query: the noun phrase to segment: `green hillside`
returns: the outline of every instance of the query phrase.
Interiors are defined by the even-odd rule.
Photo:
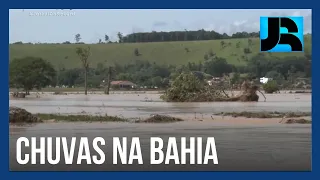
[[[220,57],[226,58],[228,62],[237,65],[244,65],[247,59],[259,53],[260,43],[258,38],[251,38],[252,42],[250,46],[248,39],[231,39],[221,40],[199,41],[160,42],[150,43],[128,43],[94,44],[90,44],[92,55],[90,59],[92,67],[96,67],[97,63],[115,63],[124,64],[134,60],[146,60],[162,64],[185,64],[188,62],[196,62],[203,61],[205,54],[211,51]],[[41,57],[49,61],[56,66],[63,64],[66,68],[81,67],[80,61],[75,52],[76,47],[89,46],[84,44],[12,44],[9,46],[10,60],[27,56],[32,56]],[[303,56],[303,53],[273,53],[272,56],[282,57],[287,56]],[[305,51],[310,53],[311,49],[311,36],[305,36]],[[244,52],[244,48],[249,48],[251,52],[247,56]],[[134,52],[137,47],[140,55],[136,56]],[[224,48],[222,48],[221,41],[224,41]]]

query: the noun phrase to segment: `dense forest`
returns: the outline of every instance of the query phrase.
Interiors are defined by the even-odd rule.
[[[277,81],[279,85],[294,84],[297,78],[303,78],[310,79],[311,75],[311,62],[308,57],[288,57],[276,60],[270,58],[261,53],[250,59],[247,66],[235,66],[227,63],[226,59],[218,57],[212,57],[204,62],[194,63],[189,63],[180,66],[168,65],[161,65],[147,61],[136,60],[129,64],[123,65],[116,64],[112,68],[112,80],[128,80],[140,86],[146,86],[150,88],[155,87],[164,88],[168,86],[170,81],[176,77],[181,73],[190,71],[197,72],[204,78],[208,75],[210,79],[212,76],[216,77],[231,76],[233,84],[240,82],[241,78],[258,79],[263,76],[271,78]],[[84,83],[84,72],[82,68],[66,69],[61,66],[57,71],[57,80],[54,85],[73,87],[81,87]],[[99,88],[102,82],[107,76],[109,68],[100,63],[96,68],[91,67],[88,72],[88,86],[92,88]]]
[[[205,31],[203,28],[202,30],[194,31],[186,31],[188,30],[182,31],[160,32],[153,31],[153,32],[134,33],[123,36],[119,31],[118,36],[120,44],[121,43],[126,43],[147,42],[156,42],[177,41],[190,41],[211,40],[223,39],[240,38],[252,38],[259,37],[260,32],[254,32],[250,33],[246,32],[238,32],[230,36],[225,33],[223,34],[213,31]]]
[[[126,35],[122,35],[124,34],[118,31],[117,36],[118,40],[117,43],[129,43],[150,42],[159,42],[182,41],[193,41],[212,40],[227,39],[250,38],[257,38],[260,36],[260,32],[239,32],[229,35],[225,33],[221,34],[215,31],[207,31],[202,29],[195,31],[181,31],[159,32],[155,31],[149,32],[143,32],[133,33]],[[102,39],[99,39],[97,43],[116,43],[111,41],[110,42],[110,37],[106,34]],[[80,41],[82,38],[80,34],[76,34],[74,38],[77,44],[86,44]],[[29,42],[24,42],[18,41],[11,44],[33,44]],[[69,41],[66,41],[61,44],[73,44]],[[42,44],[51,44],[49,43],[39,43]]]

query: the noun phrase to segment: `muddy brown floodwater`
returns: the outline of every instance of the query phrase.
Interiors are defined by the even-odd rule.
[[[266,94],[267,100],[265,103],[264,98],[260,96],[259,102],[249,102],[245,103],[239,102],[216,102],[194,103],[170,103],[164,102],[159,98],[160,94],[148,94],[113,94],[109,95],[97,94],[91,94],[87,96],[81,94],[59,95],[42,94],[40,98],[14,99],[10,99],[9,104],[11,106],[15,106],[23,108],[32,113],[49,113],[72,114],[89,114],[114,115],[132,118],[148,116],[151,114],[179,114],[190,115],[195,113],[208,114],[219,112],[259,111],[277,111],[281,112],[298,111],[311,112],[311,94]]]
[[[50,123],[40,124],[29,127],[21,127],[11,128],[10,141],[10,170],[17,171],[129,171],[133,170],[138,171],[209,171],[311,171],[311,130],[310,125],[280,125],[276,124],[264,125],[221,125],[209,122],[189,122],[161,124],[109,123]],[[106,141],[106,147],[102,149],[106,154],[106,164],[100,165],[63,165],[62,163],[54,166],[47,163],[44,165],[19,165],[16,161],[16,141],[21,136],[29,138],[32,137],[66,137],[70,143],[71,137],[76,137],[78,141],[82,137],[88,137],[90,143],[94,137],[103,137]],[[169,137],[176,137],[180,149],[179,137],[191,137],[213,137],[215,138],[219,164],[215,166],[212,162],[207,165],[185,165],[174,165],[172,160],[169,165],[150,165],[150,137],[161,137],[164,141],[164,153],[166,148],[166,143]],[[128,137],[128,143],[131,137],[139,137],[143,156],[144,164],[140,165],[135,164],[131,165],[112,165],[112,137]],[[22,148],[23,154],[30,153],[30,148]],[[55,152],[56,147],[52,147],[53,151]],[[203,147],[207,146],[203,141]],[[39,140],[36,145],[39,147]],[[78,152],[78,145],[75,152]]]
[[[267,95],[267,102],[263,102],[263,97],[257,102],[242,103],[238,102],[182,103],[167,103],[160,100],[158,94],[113,94],[108,96],[104,95],[92,94],[87,96],[81,95],[51,95],[43,94],[40,98],[10,99],[10,106],[15,106],[23,108],[33,113],[89,114],[102,114],[115,115],[132,118],[137,117],[148,117],[152,114],[163,114],[177,116],[188,121],[183,122],[159,124],[129,123],[45,123],[29,126],[20,127],[10,126],[10,170],[19,171],[103,171],[135,170],[140,171],[151,171],[155,170],[166,171],[265,171],[311,171],[311,124],[280,124],[278,119],[253,119],[224,117],[219,119],[212,119],[211,115],[216,112],[251,111],[278,111],[282,112],[293,111],[300,111],[311,112],[311,94],[281,94]],[[112,152],[112,147],[108,145],[112,137],[139,137],[145,165],[130,165],[130,166],[106,164],[98,166],[92,165],[77,165],[67,166],[62,164],[56,165],[19,165],[16,161],[16,141],[21,136],[28,137],[69,137],[86,137],[90,139],[99,136],[107,140],[105,152]],[[166,165],[149,165],[149,140],[150,136],[163,138],[165,143],[168,137],[215,137],[219,161],[219,165],[176,165],[172,164]],[[110,164],[112,153],[107,153],[106,159]],[[22,153],[29,153],[30,149],[24,148]]]

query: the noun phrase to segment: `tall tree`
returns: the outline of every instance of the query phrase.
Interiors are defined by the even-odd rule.
[[[54,85],[53,82],[56,82],[55,75],[56,77],[56,72],[51,63],[50,63],[46,61],[41,58],[35,57],[24,57],[26,58],[17,59],[13,59],[10,63],[9,70],[10,74],[9,72],[10,85],[13,87],[18,88],[23,88],[28,96],[29,92],[29,91],[35,88],[39,90],[44,87],[48,86],[49,85]]]
[[[81,39],[81,35],[79,33],[75,35],[75,39],[76,43],[79,43]]]
[[[185,34],[184,41],[188,41],[188,31],[189,30],[185,29]]]
[[[118,35],[119,43],[121,43],[123,42],[123,36],[121,32],[118,32],[117,37]]]
[[[106,33],[105,35],[105,42],[107,43],[109,41],[109,37]]]
[[[110,66],[109,65],[108,71],[108,75],[106,84],[104,92],[105,94],[109,95],[110,85],[111,87],[111,81],[113,68]]]
[[[222,74],[227,74],[231,72],[232,72],[232,65],[228,64],[226,60],[226,59],[219,57],[215,57],[210,60],[206,61],[204,64],[205,69],[204,71],[209,74],[216,77],[221,77],[224,75]]]
[[[85,72],[84,73],[84,81],[85,91],[85,95],[87,95],[87,78],[89,67],[89,60],[88,60],[91,54],[91,50],[89,46],[86,48],[82,48],[80,47],[76,48],[76,53],[79,57],[80,59]]]
[[[57,77],[56,75],[57,81],[57,85],[59,86],[60,85],[59,81],[61,74],[61,72],[62,74],[64,70],[65,72],[65,69],[64,64],[60,63],[58,66],[57,73]],[[64,58],[67,59],[67,56]]]

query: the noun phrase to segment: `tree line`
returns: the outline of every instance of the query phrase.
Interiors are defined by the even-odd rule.
[[[158,42],[179,41],[191,41],[212,40],[226,39],[245,38],[255,38],[260,36],[260,32],[250,32],[252,33],[244,32],[238,32],[233,34],[229,36],[229,35],[225,33],[221,34],[215,31],[207,31],[203,29],[195,31],[187,31],[189,30],[181,31],[159,32],[154,31],[150,32],[144,32],[128,34],[129,35],[124,36],[120,33],[118,33],[118,38],[120,43],[127,43],[148,42]]]
[[[15,88],[22,88],[27,92],[33,89],[40,89],[47,86],[86,87],[85,89],[90,88],[97,88],[110,87],[110,81],[117,80],[130,81],[140,86],[151,88],[157,87],[162,88],[168,87],[171,81],[183,72],[193,72],[201,79],[212,79],[212,77],[230,77],[230,81],[233,85],[239,83],[245,78],[252,80],[258,80],[262,77],[267,77],[272,78],[280,85],[288,84],[286,86],[294,84],[297,78],[305,78],[310,80],[311,74],[311,61],[309,56],[296,57],[296,56],[280,58],[271,56],[264,53],[260,53],[250,58],[245,66],[236,66],[228,63],[226,59],[212,54],[208,59],[197,63],[192,62],[182,65],[168,65],[158,64],[154,62],[139,60],[133,60],[131,63],[122,65],[116,63],[110,67],[100,62],[95,68],[90,65],[90,48],[77,48],[74,52],[78,54],[79,59],[84,67],[80,68],[66,69],[62,64],[55,69],[50,63],[43,59],[35,57],[27,57],[19,59],[13,59],[10,63],[10,87]],[[107,79],[111,80],[107,83],[103,83]]]
[[[117,36],[118,41],[111,41],[109,36],[106,33],[102,38],[98,39],[98,44],[109,43],[128,43],[151,42],[158,42],[181,41],[190,41],[213,40],[226,39],[249,38],[257,38],[260,36],[260,32],[250,32],[252,33],[244,32],[238,32],[231,35],[224,33],[222,34],[215,31],[207,31],[203,29],[195,31],[181,31],[159,32],[155,31],[149,32],[145,32],[133,33],[126,35],[122,35],[124,34],[118,31]],[[86,44],[80,40],[82,39],[81,34],[77,33],[74,37],[74,42],[77,44]],[[11,44],[33,44],[31,43],[26,43],[19,41]],[[66,41],[61,44],[72,44],[72,41]],[[35,43],[38,44],[51,44],[49,43]],[[59,44],[58,42],[54,44]]]

